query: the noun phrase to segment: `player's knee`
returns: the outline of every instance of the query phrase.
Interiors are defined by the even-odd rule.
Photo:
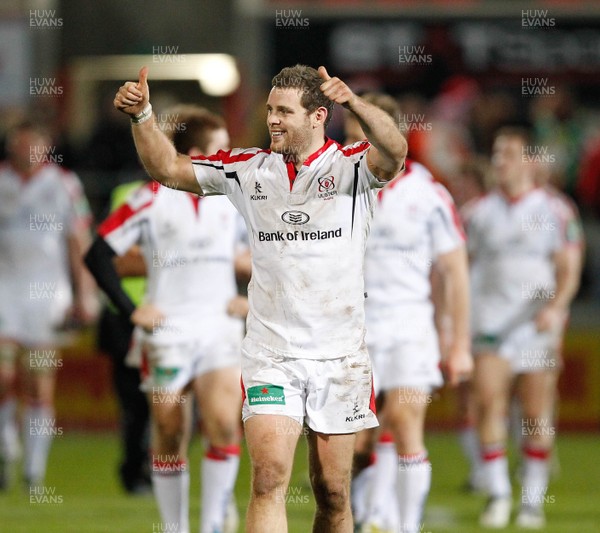
[[[345,480],[339,479],[325,479],[321,477],[313,477],[312,484],[317,505],[323,511],[330,513],[334,513],[343,512],[349,504],[349,488]]]
[[[156,427],[157,435],[161,442],[169,447],[177,447],[183,438],[184,430],[183,425],[175,420],[170,420],[166,418],[160,418],[154,422]]]
[[[234,444],[238,442],[240,433],[239,424],[239,416],[225,416],[217,416],[211,432],[214,434],[208,437],[212,442],[226,444]]]
[[[283,495],[286,482],[287,470],[284,463],[275,459],[276,460],[262,461],[258,464],[253,464],[252,473],[252,492],[254,497],[262,497],[276,495],[280,491]]]

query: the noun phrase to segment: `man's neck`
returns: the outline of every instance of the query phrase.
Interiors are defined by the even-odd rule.
[[[317,152],[324,146],[328,139],[324,136],[322,137],[316,137],[309,147],[300,154],[290,156],[290,160],[294,165],[297,171],[299,171],[306,161],[308,159],[315,153]]]
[[[501,186],[500,185],[500,189],[505,196],[510,200],[516,200],[523,196],[535,188],[535,184],[532,179],[523,179],[513,184],[509,184]]]

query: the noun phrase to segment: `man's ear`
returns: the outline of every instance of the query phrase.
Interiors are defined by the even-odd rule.
[[[318,125],[322,125],[324,126],[328,116],[328,111],[326,107],[320,106],[322,107],[317,108],[313,114],[314,119],[313,126],[313,127],[317,127]]]

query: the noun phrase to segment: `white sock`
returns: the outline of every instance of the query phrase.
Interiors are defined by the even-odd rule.
[[[398,481],[398,496],[400,519],[401,526],[399,530],[403,533],[415,533],[422,530],[422,521],[424,508],[430,488],[431,482],[431,464],[427,458],[427,450],[417,454],[399,456]]]
[[[490,497],[494,498],[499,497],[506,497],[511,495],[511,487],[508,466],[508,462],[505,449],[503,445],[482,446],[482,468],[486,491]]]
[[[0,458],[8,462],[13,462],[17,460],[19,456],[19,445],[18,430],[16,420],[16,401],[14,397],[10,397],[0,403]]]
[[[377,443],[376,448],[377,460],[374,466],[374,473],[372,481],[367,514],[366,523],[378,526],[383,529],[396,530],[398,519],[397,481],[398,463],[398,457],[395,445],[393,441],[386,439]]]
[[[550,460],[551,452],[547,449],[538,449],[530,447],[525,447],[523,451],[523,472],[521,498],[521,505],[536,508],[540,508],[549,497],[547,494],[549,475]]]
[[[45,476],[48,456],[53,437],[56,431],[55,425],[54,412],[51,407],[44,405],[30,405],[25,408],[23,415],[23,425],[22,429],[25,444],[24,471],[25,479],[31,484],[39,483],[43,482]]]
[[[235,445],[224,447],[209,447],[202,461],[201,470],[202,485],[200,527],[201,533],[212,533],[216,531],[222,531],[228,504],[231,499],[239,467],[240,457],[240,447]]]
[[[189,533],[189,521],[188,517],[189,507],[189,473],[185,461],[169,461],[165,462],[153,459],[151,476],[154,494],[158,505],[162,521],[162,531],[177,533]]]
[[[464,426],[459,432],[459,442],[463,453],[469,463],[470,472],[469,475],[469,479],[472,485],[476,488],[478,488],[478,481],[481,475],[481,453],[478,435],[475,426]]]
[[[363,469],[357,476],[353,478],[351,488],[351,499],[353,516],[355,524],[361,524],[365,522],[367,515],[367,505],[372,484],[372,481],[375,470],[375,464],[371,464]]]

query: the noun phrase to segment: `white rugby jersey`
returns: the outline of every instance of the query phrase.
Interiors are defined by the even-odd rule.
[[[565,246],[580,246],[582,241],[578,220],[571,206],[559,196],[545,188],[535,188],[518,199],[510,200],[499,191],[495,190],[465,206],[464,213],[471,266],[472,324],[473,335],[489,335],[502,336],[520,324],[533,318],[539,309],[555,296],[556,284],[553,254]]]
[[[154,182],[142,186],[129,197],[128,201],[110,215],[98,228],[98,232],[118,255],[124,254],[133,244],[140,244],[147,268],[147,285],[144,302],[154,304],[166,317],[146,338],[156,344],[166,344],[194,339],[218,320],[242,322],[226,315],[227,304],[237,293],[234,268],[234,258],[245,231],[243,220],[226,198],[201,199],[197,196],[167,188]]]
[[[367,246],[365,265],[365,280],[368,297],[366,302],[367,322],[389,318],[405,326],[406,336],[420,333],[410,326],[419,321],[430,319],[433,315],[433,305],[430,299],[431,288],[430,277],[431,266],[439,255],[453,251],[464,244],[464,232],[452,198],[443,185],[435,182],[432,176],[424,166],[414,161],[407,161],[405,172],[398,176],[379,192],[377,205]]]
[[[9,163],[3,163],[0,167],[0,297],[4,302],[11,301],[16,305],[27,299],[52,300],[57,314],[65,311],[72,302],[71,281],[67,243],[68,237],[83,228],[88,228],[91,222],[90,212],[80,181],[75,174],[54,164],[45,164],[29,180],[24,181]]]
[[[245,219],[252,253],[253,270],[249,290],[250,311],[247,321],[247,337],[272,352],[289,357],[316,359],[328,359],[344,356],[357,351],[362,345],[364,337],[364,293],[363,266],[364,254],[375,197],[372,188],[384,185],[368,170],[366,155],[371,144],[363,142],[344,148],[328,138],[324,145],[307,159],[296,175],[294,165],[285,162],[282,155],[259,149],[234,150],[207,157],[193,157],[193,167],[199,184],[206,195],[226,194]]]

